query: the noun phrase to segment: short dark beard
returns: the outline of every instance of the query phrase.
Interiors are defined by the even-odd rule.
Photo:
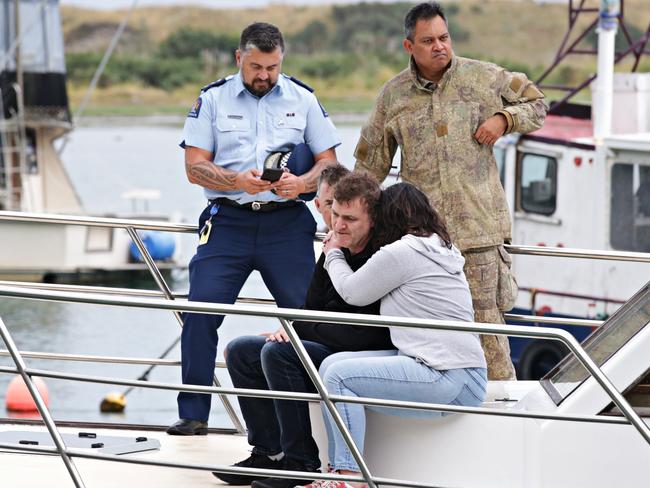
[[[268,93],[274,88],[275,84],[271,84],[268,89],[260,91],[253,88],[253,86],[247,83],[244,83],[245,88],[253,95],[259,98],[261,98]]]

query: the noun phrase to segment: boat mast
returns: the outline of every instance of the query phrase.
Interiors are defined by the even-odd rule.
[[[575,86],[571,86],[561,83],[548,83],[549,77],[569,56],[578,55],[598,56],[605,51],[612,51],[610,64],[614,65],[625,59],[635,58],[630,72],[636,72],[639,67],[641,58],[645,55],[650,55],[650,51],[647,46],[650,42],[650,22],[645,32],[635,39],[626,25],[624,17],[624,0],[600,0],[600,7],[596,8],[586,5],[587,0],[568,0],[568,28],[562,40],[553,62],[535,82],[542,89],[561,91],[567,93],[558,100],[551,103],[550,113],[560,113],[574,96],[582,90],[589,87],[601,74],[594,74]],[[620,26],[624,45],[621,51],[617,52],[605,48],[601,48],[599,39],[598,48],[584,47],[584,42],[593,31],[597,28],[614,42],[618,26]],[[585,28],[583,21],[591,21]],[[600,68],[600,63],[597,73],[604,73]],[[614,29],[608,36],[607,31]]]
[[[16,82],[21,94],[22,94],[24,85],[22,65],[22,61],[21,50],[20,42],[17,42],[15,52],[16,76]],[[20,0],[14,0],[14,12],[15,34],[17,40],[20,39]]]
[[[597,141],[601,141],[611,134],[613,98],[613,89],[615,46],[615,39],[618,28],[618,19],[620,12],[620,0],[601,0],[599,13],[597,69],[598,76],[596,80],[597,86],[598,100],[593,104],[596,110],[594,117],[594,136]]]

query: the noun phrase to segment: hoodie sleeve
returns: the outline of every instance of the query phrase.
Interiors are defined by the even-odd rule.
[[[346,261],[343,252],[338,249],[331,250],[326,254],[325,267],[336,290],[347,303],[358,306],[364,306],[382,298],[405,282],[408,276],[408,270],[401,266],[395,254],[385,247],[376,252],[364,265],[354,273]]]

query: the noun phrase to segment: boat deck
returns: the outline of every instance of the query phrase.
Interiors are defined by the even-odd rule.
[[[230,465],[247,457],[249,448],[245,436],[232,434],[210,434],[206,436],[170,436],[161,431],[131,430],[126,431],[122,429],[92,428],[98,435],[132,436],[144,436],[161,442],[161,448],[156,450],[123,455],[132,459],[144,459],[157,462],[190,463],[194,465],[213,466]],[[215,486],[227,486],[206,471],[163,467],[86,459],[74,457],[74,462],[87,488],[113,488],[117,486],[129,487],[184,488]],[[3,449],[0,453],[0,486],[8,488],[61,487],[73,487],[74,484],[60,456],[55,455],[9,452]],[[0,424],[0,432],[9,431],[46,431],[44,427],[28,426],[16,424]],[[81,428],[61,427],[59,432],[76,434],[81,430],[90,430]]]

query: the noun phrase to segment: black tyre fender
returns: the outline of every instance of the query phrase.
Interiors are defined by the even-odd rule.
[[[520,380],[538,380],[542,377],[556,365],[557,365],[562,358],[568,354],[568,349],[562,344],[547,340],[532,340],[521,355],[517,368],[517,378]]]

